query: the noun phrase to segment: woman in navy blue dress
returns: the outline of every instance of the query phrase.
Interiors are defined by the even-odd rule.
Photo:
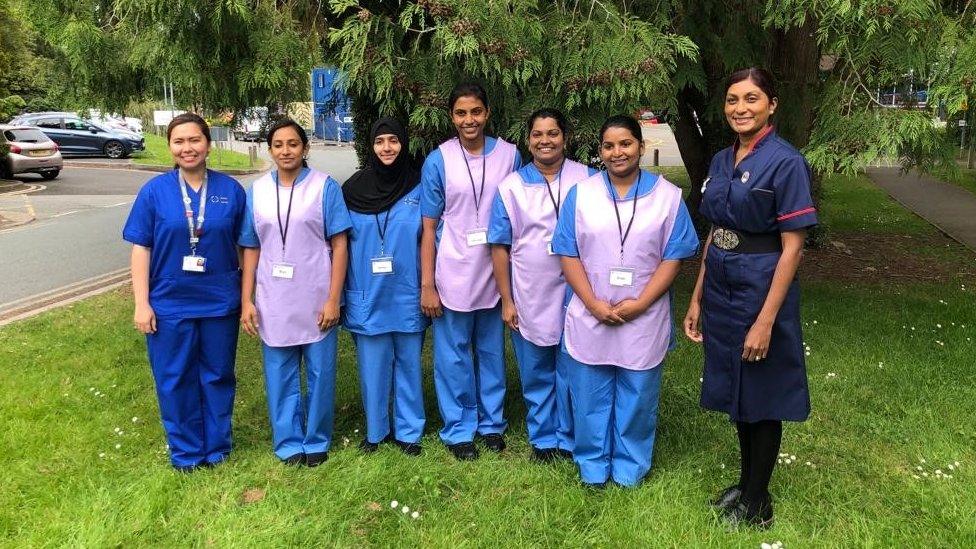
[[[774,517],[768,486],[779,451],[783,421],[803,421],[809,416],[810,406],[799,313],[799,288],[796,277],[807,229],[818,223],[810,191],[810,170],[801,153],[776,134],[769,121],[777,106],[777,97],[771,76],[764,69],[750,68],[734,72],[728,80],[724,110],[728,123],[738,136],[734,145],[718,153],[713,159],[703,189],[701,212],[712,224],[700,271],[684,323],[685,334],[693,341],[704,343],[705,360],[701,398],[703,408],[727,413],[736,424],[742,465],[739,482],[720,493],[713,504],[732,524],[770,525]]]

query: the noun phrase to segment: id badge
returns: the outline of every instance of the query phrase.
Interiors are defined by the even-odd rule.
[[[611,268],[610,273],[609,282],[611,286],[620,287],[631,287],[634,283],[634,270],[632,269],[621,267],[616,268]]]
[[[289,264],[285,263],[275,263],[272,267],[272,275],[274,278],[287,279],[292,279],[294,274],[294,265]]]
[[[393,274],[394,270],[393,265],[393,260],[392,256],[382,256],[380,257],[375,257],[371,259],[371,273],[374,275],[386,275]]]
[[[183,271],[201,273],[206,272],[206,258],[199,256],[189,255],[183,257],[183,265],[182,267]]]
[[[550,256],[555,255],[553,249],[552,241],[552,237],[551,235],[546,237],[545,238],[547,253]]]
[[[487,228],[477,228],[466,231],[467,243],[468,247],[483,245],[487,245]]]

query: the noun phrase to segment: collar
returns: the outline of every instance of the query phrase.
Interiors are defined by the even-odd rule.
[[[767,137],[776,133],[773,125],[768,125],[760,131],[743,156],[744,159],[761,146],[765,142]],[[737,137],[733,144],[732,150],[734,159],[739,150],[740,143]]]
[[[528,184],[543,184],[547,182],[545,178],[534,163],[531,160],[530,162],[518,170],[518,172],[524,182]],[[563,168],[568,159],[564,157],[563,162]]]
[[[640,169],[638,179],[630,188],[626,196],[621,199],[617,194],[615,188],[609,179],[608,173],[605,171],[601,172],[603,181],[612,199],[617,200],[628,200],[648,194],[653,190],[660,176]]]
[[[299,174],[293,184],[295,187],[302,182],[310,172],[312,170],[308,167],[302,167]],[[278,170],[273,170],[271,173],[272,178],[276,186],[278,186]]]

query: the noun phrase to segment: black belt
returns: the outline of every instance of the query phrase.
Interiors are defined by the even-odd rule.
[[[715,227],[712,232],[712,245],[724,250],[740,253],[772,253],[781,252],[782,248],[780,233],[749,233],[721,227]]]

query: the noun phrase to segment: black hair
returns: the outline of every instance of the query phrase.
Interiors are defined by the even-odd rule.
[[[188,123],[193,123],[199,126],[202,133],[205,137],[209,144],[212,140],[209,126],[207,123],[202,117],[195,113],[188,113],[182,113],[172,118],[168,125],[166,130],[167,142],[169,142],[172,132],[176,127]]]
[[[487,94],[483,86],[474,82],[464,82],[456,85],[453,89],[449,97],[448,104],[448,110],[452,111],[457,100],[462,97],[469,96],[473,96],[478,99],[488,108],[489,104]]]
[[[282,118],[273,124],[268,130],[266,139],[269,149],[271,147],[275,133],[281,129],[289,127],[294,128],[296,132],[299,136],[305,148],[309,145],[309,140],[306,130],[297,122],[290,118]],[[308,167],[307,161],[303,157],[302,164],[303,167]]]
[[[570,133],[569,125],[563,113],[557,109],[547,108],[542,108],[533,112],[528,118],[527,123],[526,131],[530,134],[535,121],[539,119],[549,118],[554,119],[557,125],[565,137]]]
[[[734,84],[748,79],[761,89],[770,101],[778,98],[776,90],[775,81],[771,74],[765,69],[757,67],[749,67],[734,71],[727,79],[725,89],[726,91]]]
[[[629,130],[632,134],[639,142],[643,143],[643,138],[640,125],[636,119],[632,116],[622,114],[618,114],[608,118],[601,127],[599,133],[600,140],[602,143],[605,132],[611,128],[621,128]]]

